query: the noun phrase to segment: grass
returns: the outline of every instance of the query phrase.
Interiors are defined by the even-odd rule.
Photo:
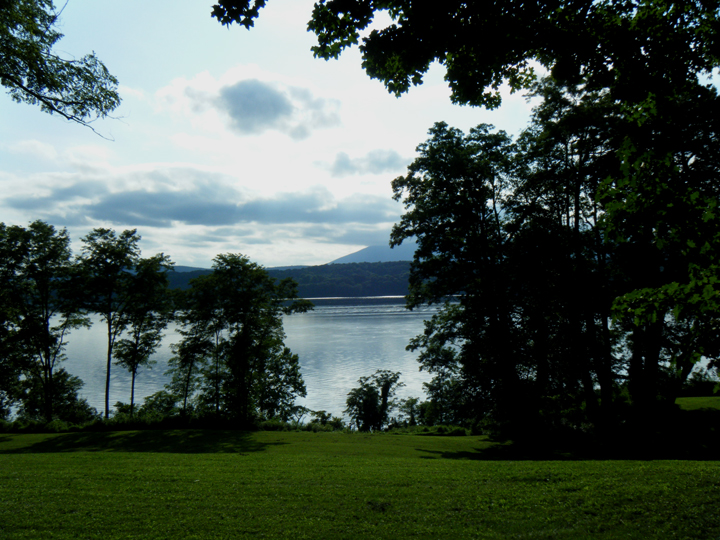
[[[703,409],[720,410],[720,395],[716,396],[700,397],[682,397],[676,399],[676,403],[681,409],[690,411]]]
[[[353,538],[505,538],[563,539],[658,538],[720,539],[720,463],[713,461],[540,461],[525,459],[505,460],[512,448],[496,445],[482,437],[437,437],[293,432],[149,431],[137,432],[0,435],[0,539],[96,539]]]

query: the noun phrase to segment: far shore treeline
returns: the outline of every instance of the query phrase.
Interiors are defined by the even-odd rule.
[[[267,272],[272,277],[279,280],[291,278],[298,284],[298,295],[303,298],[359,297],[380,296],[405,296],[408,292],[408,284],[410,269],[410,261],[332,264],[286,269],[267,268]],[[189,289],[191,279],[212,273],[212,269],[168,273],[169,285],[171,289]]]

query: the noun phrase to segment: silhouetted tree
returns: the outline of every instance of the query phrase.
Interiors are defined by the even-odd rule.
[[[150,367],[154,362],[150,357],[158,348],[163,337],[162,333],[172,317],[173,304],[168,285],[167,273],[173,264],[166,255],[157,255],[150,258],[138,260],[128,282],[128,287],[124,294],[126,301],[122,323],[126,325],[128,337],[119,339],[115,345],[115,363],[127,369],[131,374],[130,416],[134,411],[134,394],[136,377],[140,367]]]
[[[394,397],[398,388],[405,385],[399,381],[401,373],[384,370],[377,370],[373,375],[362,377],[358,380],[360,386],[352,389],[347,396],[345,413],[350,417],[359,431],[381,430],[388,424],[390,412],[398,406]]]
[[[307,311],[313,306],[308,302],[297,298],[296,284],[288,279],[276,283],[262,267],[237,254],[223,254],[215,257],[212,274],[193,280],[183,302],[183,339],[175,349],[175,386],[182,386],[185,407],[200,368],[201,386],[198,401],[217,414],[223,415],[244,426],[257,417],[279,417],[286,420],[292,412],[295,396],[305,396],[305,388],[300,371],[298,358],[283,343],[282,315]]]
[[[95,119],[105,117],[120,104],[117,88],[118,82],[93,53],[79,58],[63,58],[55,47],[62,35],[58,30],[59,14],[51,0],[3,0],[0,6],[0,84],[5,87],[14,101],[40,106],[41,110],[87,126]]]
[[[128,322],[126,317],[129,306],[128,292],[133,279],[132,272],[140,256],[138,244],[140,238],[135,230],[125,230],[119,236],[111,229],[97,228],[82,239],[83,245],[80,263],[84,273],[86,306],[92,311],[98,314],[106,324],[107,332],[105,403],[105,419],[109,418],[110,409],[109,404],[110,379],[112,360],[115,343],[127,326]]]
[[[22,372],[33,391],[35,408],[39,407],[42,415],[48,423],[56,415],[55,400],[61,394],[55,387],[56,366],[63,360],[67,334],[74,328],[89,325],[87,318],[81,313],[81,305],[78,301],[80,286],[77,269],[72,260],[69,237],[66,230],[58,231],[52,226],[38,220],[26,227],[0,225],[0,319],[2,323],[1,334],[5,380],[10,386],[3,389],[0,409],[5,409],[13,388],[18,390],[17,377]]]

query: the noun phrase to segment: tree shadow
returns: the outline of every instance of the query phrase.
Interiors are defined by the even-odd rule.
[[[263,451],[268,447],[285,443],[276,442],[272,443],[258,442],[253,436],[253,432],[225,430],[146,430],[142,431],[114,432],[78,432],[49,435],[37,442],[31,443],[26,446],[6,449],[0,449],[0,454],[83,452],[143,452],[166,453],[238,453],[242,454]],[[0,443],[10,441],[11,437],[1,437]]]
[[[422,455],[420,459],[442,459],[465,460],[496,461],[562,461],[578,459],[572,453],[555,451],[538,448],[534,448],[523,445],[508,443],[504,443],[482,448],[477,448],[473,451],[463,451],[451,452],[430,450],[418,448],[418,452],[432,455]]]
[[[720,411],[713,409],[683,411],[665,419],[663,423],[653,425],[629,424],[601,435],[566,438],[538,433],[513,442],[490,439],[493,444],[470,451],[447,452],[417,448],[423,459],[445,459],[523,461],[602,460],[669,460],[716,461],[720,455]]]

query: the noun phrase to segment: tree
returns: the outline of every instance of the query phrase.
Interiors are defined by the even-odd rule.
[[[183,387],[184,410],[193,382],[193,374],[201,366],[202,386],[197,400],[211,411],[245,427],[257,417],[279,417],[286,420],[292,413],[295,396],[305,396],[305,388],[300,371],[298,358],[283,343],[282,315],[307,311],[313,305],[297,298],[297,285],[288,278],[277,283],[267,273],[265,269],[239,254],[222,254],[214,258],[213,273],[191,281],[191,285],[183,304],[183,340],[175,349],[176,385]]]
[[[670,163],[678,163],[677,185],[687,187],[687,197],[667,201],[665,223],[638,221],[622,236],[607,225],[609,198],[597,196],[623,165],[616,156],[625,143],[620,106],[605,93],[560,86],[547,79],[535,89],[542,102],[534,111],[532,123],[515,144],[493,145],[488,126],[476,127],[468,136],[439,123],[430,132],[432,138],[417,149],[420,155],[410,167],[408,175],[392,182],[395,195],[407,208],[391,237],[393,243],[417,237],[418,248],[412,265],[408,306],[413,308],[424,303],[442,303],[442,309],[426,324],[425,332],[411,341],[410,348],[421,350],[420,365],[436,376],[426,389],[437,410],[466,422],[479,419],[529,433],[533,428],[593,424],[600,429],[615,421],[622,391],[628,391],[633,409],[644,422],[664,404],[670,404],[700,357],[714,358],[718,355],[717,311],[707,307],[713,298],[713,290],[698,298],[707,308],[673,310],[670,302],[656,306],[655,320],[638,310],[617,314],[617,306],[627,292],[691,281],[692,253],[681,243],[696,234],[714,238],[718,225],[696,213],[690,193],[703,193],[710,208],[720,195],[712,185],[714,159],[720,142],[699,116],[686,136],[687,151],[671,154]],[[704,268],[713,268],[712,248],[706,247]],[[693,151],[697,139],[703,140],[702,152]],[[688,118],[693,118],[694,104],[687,104]]]
[[[348,394],[345,413],[349,415],[359,431],[380,431],[388,424],[390,412],[399,406],[394,397],[398,388],[405,385],[399,381],[401,373],[384,370],[377,370],[373,375],[362,377],[358,380],[360,386],[352,389]]]
[[[130,308],[128,294],[133,279],[132,272],[140,256],[138,244],[140,239],[135,230],[125,230],[119,236],[111,229],[97,228],[83,238],[83,247],[80,262],[84,273],[85,285],[85,298],[87,308],[100,315],[101,319],[106,323],[107,335],[105,404],[105,419],[109,418],[110,407],[109,401],[111,366],[115,343],[127,326],[127,313]]]
[[[130,416],[134,411],[134,398],[135,380],[140,367],[149,367],[154,363],[150,357],[158,348],[163,337],[162,333],[171,319],[173,307],[168,284],[167,273],[173,264],[167,256],[161,254],[150,258],[138,260],[134,272],[129,278],[127,291],[125,291],[126,306],[124,310],[122,324],[126,325],[128,330],[128,338],[119,339],[115,345],[116,364],[125,367],[131,374],[131,383]]]
[[[414,267],[419,282],[408,303],[439,300],[438,291],[477,286],[474,292],[462,297],[460,313],[447,308],[416,345],[435,350],[434,358],[444,358],[445,372],[458,371],[448,382],[460,381],[465,389],[483,388],[469,381],[480,376],[487,391],[464,396],[463,401],[477,407],[491,395],[509,397],[532,380],[535,389],[546,388],[596,410],[593,376],[601,387],[600,408],[613,402],[617,357],[612,354],[614,342],[627,344],[628,389],[635,404],[647,411],[654,409],[662,386],[664,356],[671,355],[680,381],[700,356],[716,354],[717,314],[720,310],[718,243],[720,239],[717,182],[718,91],[704,78],[720,65],[720,2],[649,0],[527,3],[519,0],[496,2],[422,2],[358,0],[330,0],[317,2],[308,28],[319,38],[314,55],[328,60],[360,42],[360,32],[367,29],[379,11],[386,12],[393,22],[368,33],[360,45],[364,70],[398,96],[420,83],[433,61],[445,66],[453,102],[494,108],[500,104],[500,86],[507,82],[512,90],[531,89],[537,81],[534,65],[543,66],[558,85],[571,90],[558,130],[539,128],[551,145],[531,136],[522,188],[530,197],[508,206],[485,243],[458,252],[455,237],[442,241],[443,227],[436,227],[438,253],[448,253],[446,269],[441,268],[443,257],[424,252],[425,265]],[[539,241],[558,257],[544,259],[539,273],[553,285],[546,295],[530,294],[524,302],[516,301],[529,290],[519,287],[523,256],[535,252]],[[266,1],[222,0],[212,13],[223,24],[239,23],[249,28]],[[604,107],[613,113],[601,123],[582,111],[579,96],[593,96],[590,116]],[[589,307],[569,284],[600,285]],[[429,185],[450,200],[443,173],[439,167]],[[452,216],[454,210],[427,202],[428,216]],[[498,330],[515,352],[500,352],[492,335]],[[461,216],[460,223],[481,228],[491,222]],[[453,253],[477,260],[477,265],[464,265]],[[470,306],[471,297],[490,299],[486,305]],[[555,352],[546,362],[536,363],[546,350]],[[552,226],[553,235],[544,236],[540,223]],[[478,283],[472,268],[480,268],[485,282]],[[464,231],[441,219],[452,234]],[[464,362],[474,354],[483,356],[483,362]],[[487,214],[487,208],[475,205],[478,217]],[[546,181],[568,182],[564,190]],[[483,344],[479,351],[468,350],[472,342]],[[421,285],[423,275],[438,281]],[[477,229],[467,228],[467,239],[477,234]],[[492,322],[492,310],[505,315]],[[572,127],[572,118],[581,122],[579,131]],[[553,201],[542,193],[550,185]],[[476,373],[468,369],[472,366],[485,366]],[[532,210],[532,219],[525,219],[523,212]],[[411,229],[406,227],[392,242]]]
[[[430,131],[431,138],[417,149],[420,155],[408,168],[408,174],[393,181],[394,198],[403,202],[407,211],[394,227],[391,236],[391,245],[397,245],[409,237],[417,239],[417,247],[411,269],[407,307],[413,309],[423,304],[441,304],[441,309],[427,322],[424,333],[410,343],[410,350],[422,349],[419,359],[421,367],[444,378],[449,375],[463,381],[463,386],[474,396],[468,401],[469,418],[482,417],[491,407],[501,411],[512,411],[522,384],[518,374],[522,369],[521,341],[518,327],[514,324],[518,313],[513,292],[513,270],[509,261],[512,235],[507,227],[508,217],[503,203],[508,191],[515,149],[505,132],[492,133],[492,126],[480,125],[467,135],[438,122]]]
[[[69,237],[66,230],[58,231],[51,225],[41,221],[36,221],[26,227],[0,225],[0,317],[3,321],[2,334],[3,363],[13,376],[22,373],[34,391],[35,401],[34,410],[38,409],[48,423],[58,413],[56,401],[62,392],[56,388],[56,367],[64,358],[65,339],[70,330],[90,324],[81,311],[81,305],[77,300],[79,289],[78,271],[72,260]],[[17,380],[9,376],[7,382],[17,389]]]
[[[43,420],[48,421],[45,410],[47,401],[51,401],[53,408],[53,417],[69,423],[80,424],[91,421],[98,416],[96,409],[90,406],[86,399],[80,398],[78,394],[84,383],[80,378],[69,374],[63,367],[54,372],[50,399],[41,379],[34,377],[23,380],[21,384],[20,405],[17,412],[17,417],[28,420]]]
[[[717,200],[695,184],[683,185],[679,173],[683,166],[677,158],[688,152],[690,140],[708,163],[712,155],[693,134],[696,117],[686,115],[686,107],[701,103],[696,110],[715,111],[719,100],[711,84],[701,81],[720,65],[720,0],[680,2],[665,0],[595,1],[530,3],[518,0],[491,3],[450,1],[444,3],[364,0],[325,0],[316,3],[308,28],[318,36],[314,56],[326,59],[338,57],[345,48],[356,45],[378,12],[386,12],[393,21],[384,28],[374,29],[361,39],[362,65],[370,77],[381,80],[389,91],[399,95],[420,83],[433,61],[445,66],[453,102],[494,108],[500,104],[500,86],[506,81],[513,90],[528,89],[536,82],[535,65],[543,66],[560,85],[582,86],[585,91],[605,93],[618,109],[618,166],[596,195],[605,199],[604,227],[621,242],[634,241],[642,230],[647,242],[661,250],[669,237],[688,248],[686,282],[669,281],[627,291],[614,302],[613,313],[617,317],[632,313],[644,320],[658,320],[667,310],[690,310],[704,318],[719,309],[714,256]],[[250,28],[266,0],[223,0],[213,7],[213,16],[227,26],[234,22]],[[677,210],[668,212],[668,205],[683,201]],[[666,232],[661,237],[651,232],[659,227]],[[709,125],[718,115],[704,114]]]
[[[58,55],[53,48],[62,37],[57,28],[60,13],[56,11],[52,0],[1,0],[0,5],[0,84],[6,88],[14,101],[37,105],[45,112],[59,115],[68,120],[87,126],[95,119],[107,117],[121,103],[117,91],[118,82],[93,53],[78,59],[66,59]]]
[[[343,50],[360,43],[360,33],[369,27],[378,12],[386,12],[393,21],[384,28],[375,28],[364,37],[359,47],[363,66],[369,76],[382,81],[389,91],[399,96],[420,83],[432,62],[445,66],[453,102],[494,107],[500,104],[499,87],[507,81],[513,89],[528,88],[535,80],[533,61],[548,69],[560,83],[576,83],[583,79],[594,89],[611,87],[624,99],[640,102],[650,95],[668,95],[678,88],[687,88],[698,74],[710,72],[720,61],[720,47],[716,38],[720,16],[719,1],[674,3],[667,0],[580,2],[557,1],[538,3],[510,0],[492,3],[451,1],[443,3],[363,0],[323,0],[316,3],[307,28],[317,35],[318,44],[312,48],[315,56],[324,59],[337,58]],[[250,29],[266,0],[221,0],[213,7],[212,16],[225,25],[236,23]]]

